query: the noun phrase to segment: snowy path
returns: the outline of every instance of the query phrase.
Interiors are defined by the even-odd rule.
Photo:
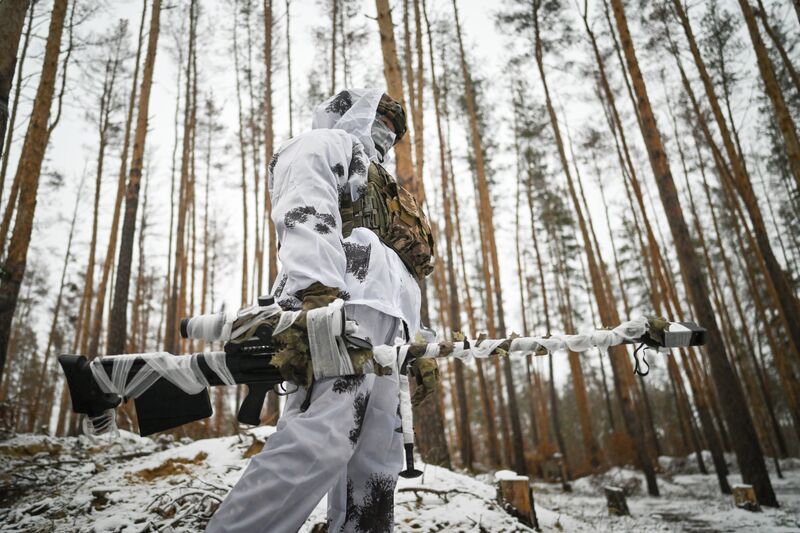
[[[155,441],[124,432],[116,442],[93,442],[85,437],[60,439],[22,434],[0,443],[0,530],[4,532],[88,532],[201,531],[210,513],[241,473],[248,456],[258,452],[273,428],[262,427],[240,436],[179,442],[163,438]],[[786,479],[774,481],[783,508],[756,514],[734,509],[729,498],[717,494],[714,477],[687,473],[661,476],[662,498],[641,497],[642,480],[630,470],[614,469],[605,475],[575,480],[571,494],[563,494],[559,485],[538,483],[533,487],[537,513],[543,531],[800,531],[800,460],[786,460]],[[397,532],[471,531],[500,532],[529,531],[496,506],[490,476],[473,477],[426,465],[424,478],[400,481],[396,495],[395,526]],[[601,486],[609,483],[628,486],[633,491],[628,501],[633,517],[609,518],[606,512]],[[324,521],[325,505],[322,501],[301,531],[310,532],[314,524]]]

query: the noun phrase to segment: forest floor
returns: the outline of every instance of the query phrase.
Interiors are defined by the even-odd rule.
[[[208,518],[240,474],[249,457],[260,450],[273,428],[263,427],[235,436],[195,441],[168,438],[150,439],[122,431],[118,439],[60,438],[22,434],[0,442],[0,532],[87,532],[202,531]],[[692,460],[661,458],[663,473],[659,475],[660,499],[644,496],[644,478],[630,469],[613,469],[605,474],[574,480],[571,493],[563,493],[559,484],[535,483],[533,489],[538,518],[543,531],[710,531],[798,531],[800,527],[800,461],[791,459],[782,462],[785,479],[772,478],[782,507],[755,514],[734,508],[731,498],[718,493],[715,476],[698,474]],[[399,532],[470,531],[499,532],[530,531],[496,505],[491,475],[471,476],[424,464],[424,477],[413,480],[400,480],[395,498],[395,530]],[[632,517],[608,517],[602,487],[608,483],[623,487],[629,492],[628,501]],[[301,531],[310,532],[315,523],[324,522],[325,504],[323,499]],[[731,483],[740,482],[737,474],[730,475]]]

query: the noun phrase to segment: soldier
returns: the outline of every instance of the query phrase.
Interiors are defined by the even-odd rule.
[[[433,242],[428,222],[412,195],[400,187],[380,163],[406,131],[405,112],[397,102],[376,89],[355,89],[340,92],[315,108],[311,130],[291,139],[278,150],[269,165],[269,187],[273,206],[272,217],[278,234],[281,270],[272,295],[284,309],[308,311],[342,298],[348,319],[358,322],[360,334],[375,345],[408,342],[419,330],[420,280],[432,271]],[[397,372],[381,372],[314,380],[309,361],[311,348],[303,313],[293,326],[273,339],[281,349],[271,360],[299,390],[288,396],[283,415],[263,451],[254,457],[209,524],[207,531],[296,532],[327,492],[329,532],[391,531],[393,527],[393,493],[402,462],[402,433],[399,413]],[[420,400],[435,387],[435,361],[427,358],[416,371],[426,378],[415,399]],[[355,351],[349,353],[356,370],[369,363]]]

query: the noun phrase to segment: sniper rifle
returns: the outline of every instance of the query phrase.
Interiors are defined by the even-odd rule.
[[[270,361],[277,351],[271,337],[288,327],[297,319],[297,312],[284,311],[270,298],[259,298],[259,304],[240,310],[235,317],[222,313],[182,319],[180,329],[181,336],[209,342],[223,341],[223,351],[211,351],[176,357],[166,352],[103,356],[90,360],[81,355],[60,355],[59,362],[65,374],[74,412],[85,415],[83,426],[86,433],[103,433],[115,428],[114,409],[130,399],[134,400],[140,434],[144,436],[210,417],[213,413],[209,396],[209,386],[247,384],[248,391],[238,411],[237,420],[244,424],[258,426],[267,391],[274,389],[282,395],[283,376]],[[398,368],[400,376],[402,416],[408,468],[404,473],[411,475],[417,472],[410,460],[413,438],[410,422],[411,410],[408,400],[407,368],[416,358],[437,357],[454,357],[465,361],[497,355],[541,355],[567,349],[581,353],[595,346],[602,350],[621,344],[638,344],[633,356],[644,346],[660,350],[705,344],[705,330],[690,322],[672,322],[659,318],[632,320],[610,330],[601,330],[579,335],[553,335],[545,337],[512,337],[505,339],[481,339],[472,342],[465,338],[454,341],[373,346],[358,334],[358,324],[347,319],[342,302],[322,309],[334,343],[343,349],[372,349],[372,363],[364,365],[363,373],[369,373],[376,364],[384,368]],[[352,374],[352,370],[330,370],[330,360],[315,360],[312,352],[312,364],[316,378]],[[328,368],[327,373],[318,373],[319,368]],[[641,373],[637,357],[636,371]]]

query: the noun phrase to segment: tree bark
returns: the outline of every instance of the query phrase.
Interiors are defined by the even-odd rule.
[[[384,68],[384,76],[387,86],[387,93],[402,105],[403,109],[408,109],[406,105],[399,63],[389,0],[375,0],[377,12],[377,20],[379,29]],[[396,176],[399,184],[409,190],[415,191],[417,189],[411,155],[410,135],[405,135],[395,147],[396,159]]]
[[[751,181],[740,156],[737,152],[711,80],[697,46],[690,23],[680,0],[672,0],[672,4],[684,30],[696,65],[705,89],[707,98],[718,126],[731,169],[735,188],[744,202],[752,223],[759,250],[764,259],[770,281],[775,285],[778,297],[778,302],[788,324],[789,332],[795,346],[800,346],[800,310],[795,293],[773,252]],[[759,56],[759,47],[764,48],[756,27],[750,29],[768,95],[773,102],[777,119],[786,143],[788,159],[800,186],[800,145],[798,141],[795,127],[776,81],[765,48],[763,58]],[[739,0],[746,18],[753,15],[747,0]]]
[[[272,0],[264,0],[264,19],[265,41],[264,47],[265,73],[264,106],[264,162],[270,162],[274,152],[273,109],[272,95],[273,45],[273,28],[274,22]],[[277,275],[277,256],[276,235],[272,215],[271,199],[268,188],[269,174],[265,171],[264,194],[264,211],[266,222],[266,228],[262,227],[262,239],[268,239],[267,250],[268,255],[267,278],[267,290],[271,290]],[[267,395],[265,423],[275,425],[280,417],[279,397],[271,390]],[[289,1],[286,0],[286,25],[287,59],[290,126],[289,136],[292,137],[291,103],[292,99],[291,76],[291,62],[289,48]]]
[[[86,354],[91,358],[98,354],[107,289],[114,260],[119,230],[119,222],[122,202],[125,190],[125,178],[127,174],[128,156],[130,144],[130,136],[137,93],[136,89],[138,78],[143,37],[147,0],[143,0],[142,7],[133,75],[129,99],[123,140],[122,153],[120,157],[120,170],[118,176],[117,188],[108,244],[104,260],[102,273],[96,296],[95,310],[90,331],[91,336]]]
[[[460,56],[460,63],[465,90],[465,96],[470,128],[470,134],[475,163],[481,209],[479,213],[484,229],[482,246],[488,245],[493,275],[493,284],[486,279],[487,300],[491,302],[491,292],[494,290],[494,306],[497,312],[497,325],[491,315],[487,319],[489,335],[495,337],[498,325],[504,335],[505,327],[502,303],[502,292],[493,216],[493,210],[490,198],[482,143],[477,120],[477,106],[471,77],[466,60],[461,29],[459,21],[457,3],[453,0],[453,5]],[[509,406],[510,432],[515,470],[520,473],[526,472],[520,417],[515,394],[513,376],[508,360],[504,359],[502,364]],[[488,265],[484,265],[484,270],[488,270]],[[498,373],[497,380],[501,380]],[[486,307],[492,307],[491,303]]]
[[[42,366],[33,396],[33,401],[27,432],[33,432],[36,428],[36,422],[41,418],[49,421],[49,416],[42,417],[40,412],[42,408],[41,402],[44,391],[47,387],[47,372],[50,356],[57,330],[63,298],[63,293],[65,286],[66,274],[72,251],[72,245],[83,183],[81,183],[77,194],[71,222],[60,280],[59,289],[53,311],[53,315],[43,359]],[[50,403],[44,403],[48,415],[56,408]]]
[[[784,140],[786,153],[797,187],[800,188],[800,140],[798,136],[797,129],[779,84],[767,49],[761,37],[752,7],[748,0],[738,0],[741,8],[755,53],[760,74],[764,83],[764,89],[773,107],[777,124]],[[796,315],[800,314],[795,306],[794,311],[798,329],[795,333],[800,333],[800,318]]]
[[[127,322],[127,312],[135,228],[139,199],[139,192],[144,159],[150,97],[158,40],[160,21],[161,0],[153,0],[147,50],[144,63],[142,84],[140,89],[138,111],[130,171],[126,191],[125,206],[113,302],[111,310],[111,324],[108,337],[107,350],[110,354],[120,353],[124,350]]]
[[[2,143],[5,137],[9,114],[9,97],[16,68],[18,47],[24,25],[25,15],[29,6],[29,0],[5,0],[0,6],[0,157],[2,157]],[[0,182],[0,189],[2,189],[2,182]]]
[[[607,295],[601,272],[598,266],[587,227],[577,195],[570,170],[554,107],[550,95],[544,68],[543,48],[540,36],[539,19],[539,10],[541,6],[537,1],[532,14],[535,43],[535,59],[545,95],[545,101],[550,122],[554,135],[563,172],[567,180],[568,188],[583,239],[593,289],[603,325],[610,326],[620,321],[616,307],[608,302]],[[635,410],[634,385],[625,368],[628,363],[626,350],[617,348],[610,348],[612,368],[615,379],[615,385],[627,432],[633,438],[638,462],[645,475],[650,495],[657,496],[658,490],[652,458],[647,453],[642,424]]]
[[[753,485],[760,503],[766,506],[777,506],[777,501],[771,485],[764,460],[742,391],[731,369],[709,298],[708,289],[692,245],[660,134],[657,127],[644,80],[638,62],[628,27],[622,0],[611,0],[612,6],[642,119],[642,133],[678,254],[678,258],[697,320],[708,330],[708,355],[717,392],[724,407],[724,415],[730,432],[744,482]]]
[[[62,33],[68,5],[68,0],[55,0],[53,6],[43,62],[42,72],[16,173],[21,184],[15,225],[3,271],[2,283],[0,283],[0,380],[3,375],[12,323],[27,262],[27,256],[33,225],[40,174],[49,135],[48,124],[55,86]]]
[[[454,195],[449,186],[450,181],[447,169],[445,140],[441,120],[441,96],[436,77],[436,68],[433,50],[433,41],[425,3],[423,0],[422,10],[426,23],[429,57],[431,69],[431,83],[433,94],[437,133],[439,141],[439,156],[443,213],[445,225],[445,249],[448,287],[449,325],[452,334],[461,331],[461,315],[459,299],[458,282],[454,259],[455,251],[453,244],[453,223],[450,198]],[[457,359],[454,363],[456,401],[454,406],[456,410],[458,426],[460,428],[458,441],[462,467],[471,470],[474,462],[474,456],[465,383],[464,363]]]
[[[16,0],[12,2],[7,2],[0,6],[0,19],[4,20],[10,26],[3,26],[0,30],[0,41],[7,43],[10,49],[13,45],[19,11],[23,13],[28,10],[28,22],[21,51],[17,60],[17,49],[13,50],[12,64],[8,80],[4,78],[5,74],[0,75],[0,159],[2,163],[0,170],[0,200],[2,198],[9,159],[8,155],[12,141],[23,77],[23,68],[32,31],[34,10],[35,5],[28,6],[29,0]],[[10,77],[15,69],[17,73],[13,104],[9,107],[9,98],[8,94],[12,83]],[[15,10],[13,16],[9,16],[5,11],[13,6]],[[3,105],[3,92],[5,92],[5,110],[1,109]],[[9,60],[0,60],[1,63]],[[8,116],[10,108],[10,119]]]
[[[192,0],[189,9],[189,25],[188,48],[186,67],[184,119],[181,159],[181,175],[179,191],[179,204],[177,216],[175,258],[172,275],[171,290],[167,305],[164,344],[164,350],[170,353],[178,353],[177,327],[178,313],[184,311],[183,304],[185,297],[185,288],[182,283],[182,272],[186,258],[186,223],[191,185],[190,168],[191,138],[194,127],[194,111],[196,107],[192,99],[192,71],[191,66],[195,49],[196,1]]]
[[[289,129],[289,138],[293,137],[293,88],[292,77],[291,54],[290,21],[290,0],[285,0],[286,26],[286,41],[287,79],[288,107]],[[275,279],[272,275],[272,262],[270,262],[270,287]]]

